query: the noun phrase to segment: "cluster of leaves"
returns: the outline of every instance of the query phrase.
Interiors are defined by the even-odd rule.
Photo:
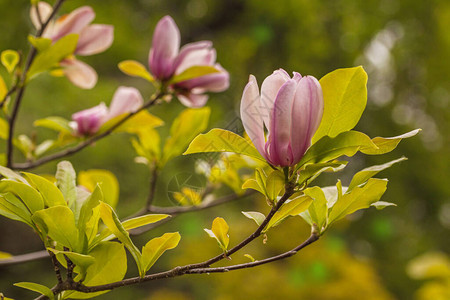
[[[8,218],[25,223],[39,235],[49,253],[57,259],[62,266],[67,267],[69,261],[75,265],[76,281],[81,281],[87,285],[105,284],[121,280],[125,275],[127,268],[126,247],[135,260],[142,278],[164,252],[177,246],[180,239],[179,232],[167,233],[151,240],[143,246],[142,251],[137,248],[130,238],[128,231],[132,229],[159,221],[171,216],[164,214],[148,214],[121,222],[113,208],[117,202],[118,186],[115,177],[109,172],[98,170],[90,170],[80,173],[77,180],[81,185],[76,185],[76,175],[71,163],[64,161],[58,164],[56,175],[44,177],[25,172],[20,175],[5,167],[0,167],[0,174],[5,178],[0,181],[0,214]],[[53,300],[53,294],[49,288],[35,283],[26,283],[22,282],[15,285],[40,292]],[[63,294],[63,298],[89,298],[105,292],[86,294],[70,291]],[[110,241],[117,238],[119,242]]]

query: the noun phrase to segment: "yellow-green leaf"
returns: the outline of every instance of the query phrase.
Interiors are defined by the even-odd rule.
[[[44,51],[50,47],[52,43],[52,40],[48,38],[42,38],[44,37],[37,38],[31,35],[28,36],[28,41],[40,52]]]
[[[33,213],[44,208],[44,201],[40,193],[33,188],[29,185],[24,183],[9,179],[5,179],[0,182],[0,193],[5,193],[9,192],[20,198],[23,203],[27,206],[29,210]]]
[[[319,81],[322,88],[324,99],[324,111],[322,119],[318,129],[313,137],[313,144],[325,136],[334,137],[343,132],[351,130],[358,122],[365,108],[367,100],[367,75],[363,68],[361,66],[353,68],[338,69],[326,75]]]
[[[248,218],[254,220],[257,225],[260,226],[266,217],[265,215],[259,212],[252,212],[254,211],[244,212],[242,210],[242,214]]]
[[[117,179],[115,175],[111,172],[107,170],[91,169],[92,170],[82,171],[78,173],[78,184],[81,185],[91,192],[96,188],[98,183],[101,187],[104,197],[103,201],[107,203],[113,207],[115,207],[118,201],[119,195],[119,184]]]
[[[278,196],[281,191],[284,187],[285,183],[285,177],[284,175],[281,171],[277,170],[273,170],[268,176],[266,182],[266,189],[268,198],[273,201],[276,202]]]
[[[69,121],[61,117],[46,117],[48,118],[39,119],[34,121],[33,125],[36,127],[41,127],[46,128],[57,131],[57,132],[61,132],[65,133],[70,134],[72,133],[72,129],[69,125]]]
[[[134,60],[127,60],[120,62],[118,65],[119,69],[124,73],[130,76],[143,78],[149,81],[149,82],[153,82],[154,80],[153,76],[152,76],[142,64]]]
[[[29,282],[18,282],[20,283],[15,283],[14,286],[20,287],[26,289],[39,293],[46,296],[51,300],[55,299],[54,298],[54,295],[50,288],[40,284]]]
[[[60,190],[56,186],[56,185],[45,178],[31,173],[23,172],[26,177],[31,185],[42,195],[45,204],[49,207],[60,205],[67,205],[63,195]]]
[[[343,169],[347,165],[348,161],[333,161],[331,162],[319,163],[311,164],[307,164],[300,168],[298,172],[299,175],[297,181],[300,185],[306,181],[310,183],[321,174],[324,172],[337,172]]]
[[[64,258],[64,255],[68,257],[76,266],[82,269],[85,269],[95,262],[95,258],[91,256],[69,251],[62,251],[51,248],[47,248],[47,250],[52,252],[57,256],[60,261]]]
[[[229,238],[228,233],[229,227],[225,220],[224,219],[220,217],[216,217],[213,221],[211,230],[208,229],[204,229],[210,237],[216,239],[219,245],[222,249],[225,253],[227,249],[229,244]]]
[[[283,204],[279,210],[275,213],[263,231],[264,233],[271,228],[276,226],[282,222],[285,219],[290,216],[294,216],[299,215],[306,210],[307,210],[313,201],[313,199],[306,195],[301,195]]]
[[[377,147],[378,148],[369,147],[365,147],[361,148],[361,152],[365,154],[372,155],[377,155],[387,153],[395,149],[402,139],[412,137],[414,136],[421,131],[421,129],[417,129],[404,134],[394,137],[382,138],[384,137],[376,137],[372,139],[372,141]]]
[[[7,70],[10,73],[12,73],[16,67],[19,62],[20,58],[20,57],[17,51],[13,50],[3,50],[1,54],[1,61],[3,65]]]
[[[170,80],[170,84],[174,84],[180,82],[188,80],[207,75],[220,72],[219,70],[212,66],[192,66],[181,73],[175,76]]]
[[[207,133],[198,135],[190,144],[187,150],[183,154],[203,153],[214,152],[232,152],[249,156],[260,160],[265,162],[265,160],[259,153],[255,147],[248,141],[244,138],[230,131],[225,130],[216,128],[211,130]]]
[[[312,222],[310,225],[316,224],[319,230],[319,234],[324,231],[327,224],[328,215],[328,211],[327,200],[324,193],[322,189],[316,186],[304,190],[304,193],[314,199],[314,200],[308,209],[308,212]]]
[[[11,258],[13,256],[9,253],[8,253],[0,251],[0,261],[3,260]]]
[[[8,91],[8,89],[6,85],[2,76],[0,74],[0,101],[3,101],[5,96],[7,95]]]
[[[181,238],[180,234],[177,232],[173,233],[166,233],[160,237],[155,238],[151,240],[143,247],[142,252],[142,265],[146,273],[150,269],[163,253],[167,250],[175,248],[178,244]]]

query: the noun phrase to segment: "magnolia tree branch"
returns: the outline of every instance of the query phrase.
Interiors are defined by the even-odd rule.
[[[317,240],[319,237],[314,231],[307,240],[295,248],[282,254],[259,261],[257,261],[225,267],[211,268],[209,266],[231,255],[244,247],[255,239],[260,236],[262,232],[274,215],[289,198],[294,192],[294,187],[287,183],[284,194],[274,206],[261,224],[252,234],[237,245],[226,252],[203,262],[191,264],[174,268],[168,271],[147,275],[143,277],[134,277],[107,284],[94,286],[86,286],[79,282],[66,282],[56,285],[52,290],[55,295],[65,290],[73,290],[88,293],[109,290],[120,287],[136,284],[143,282],[180,276],[187,274],[197,274],[213,272],[217,273],[253,267],[289,257],[294,255],[300,250]],[[46,296],[41,296],[35,299],[46,299]]]
[[[17,92],[11,114],[8,119],[9,123],[9,129],[8,134],[6,154],[7,160],[7,167],[12,167],[13,157],[13,146],[14,130],[17,117],[20,105],[22,101],[26,86],[27,73],[37,53],[37,49],[32,45],[25,64],[25,65],[18,83],[17,84]],[[53,7],[52,12],[48,18],[37,31],[36,36],[37,38],[41,37],[44,31],[59,9],[65,0],[58,0]]]
[[[9,168],[16,170],[25,170],[34,168],[54,160],[62,158],[68,156],[72,155],[91,145],[97,141],[105,137],[110,135],[112,132],[129,119],[141,111],[148,108],[153,105],[166,94],[161,92],[157,94],[136,111],[128,114],[110,128],[102,133],[94,136],[73,147],[64,150],[47,156],[37,160],[31,162],[11,164]]]

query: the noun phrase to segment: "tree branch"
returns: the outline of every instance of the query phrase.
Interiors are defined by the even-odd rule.
[[[13,146],[14,130],[17,117],[20,105],[25,91],[26,85],[25,83],[28,71],[38,51],[32,45],[21,76],[19,81],[17,85],[18,88],[14,103],[11,114],[9,117],[9,130],[8,134],[6,154],[7,160],[7,166],[10,167],[12,166],[13,158]],[[44,31],[48,25],[50,21],[56,14],[59,9],[65,0],[58,0],[53,7],[52,12],[48,18],[37,31],[36,37],[41,37]]]
[[[97,141],[111,134],[112,132],[129,119],[141,111],[148,108],[156,103],[160,99],[166,94],[163,93],[157,93],[152,99],[147,102],[140,108],[137,111],[130,113],[123,118],[106,131],[100,134],[94,136],[71,148],[66,149],[62,151],[55,153],[34,161],[30,162],[13,164],[9,168],[16,170],[27,170],[57,159],[71,155],[76,153]]]
[[[58,283],[59,284],[61,284],[63,282],[60,270],[56,256],[53,252],[49,251],[48,252],[49,256],[50,255],[54,268],[54,269]]]

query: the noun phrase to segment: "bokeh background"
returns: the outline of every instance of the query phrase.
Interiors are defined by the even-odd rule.
[[[375,157],[355,156],[340,177],[348,185],[351,172],[370,165],[383,163],[404,155],[410,159],[379,175],[391,179],[383,200],[398,204],[380,212],[370,209],[337,224],[319,241],[289,260],[227,274],[195,275],[118,289],[97,299],[401,299],[449,299],[450,201],[450,122],[450,2],[446,0],[332,0],[322,1],[288,0],[273,1],[205,0],[167,1],[157,0],[113,1],[73,0],[66,3],[61,11],[66,12],[83,5],[91,5],[97,13],[96,23],[106,23],[115,25],[115,42],[104,54],[83,58],[100,74],[97,87],[87,91],[78,89],[65,79],[42,76],[29,85],[20,114],[17,133],[36,133],[39,140],[55,136],[53,132],[32,127],[33,120],[53,115],[69,118],[72,113],[110,99],[118,85],[136,86],[146,98],[152,94],[152,87],[142,80],[125,76],[116,67],[124,59],[134,59],[146,63],[154,26],[161,17],[169,13],[180,27],[182,43],[206,39],[213,41],[218,54],[218,61],[231,73],[231,87],[225,93],[211,95],[208,105],[212,108],[210,127],[228,127],[236,121],[241,94],[249,74],[254,74],[260,82],[275,69],[280,68],[320,77],[337,68],[362,65],[369,74],[369,97],[366,110],[357,128],[371,136],[395,136],[419,127],[423,129],[419,135],[405,141],[392,153]],[[182,240],[178,248],[165,254],[153,271],[187,263],[201,261],[218,253],[218,247],[204,232],[215,216],[224,217],[230,225],[231,243],[236,243],[254,229],[254,224],[239,213],[243,210],[267,210],[263,199],[252,197],[198,213],[186,214],[159,228],[135,238],[138,245],[165,232],[180,231]],[[124,217],[138,210],[145,203],[149,174],[145,166],[132,162],[135,155],[127,135],[115,135],[69,158],[78,171],[100,167],[114,172],[120,183],[119,215]],[[0,50],[11,49],[28,51],[27,36],[33,30],[28,17],[29,0],[0,0]],[[52,286],[55,282],[50,261],[42,260],[24,264],[0,268],[0,291],[16,299],[29,299],[34,295],[11,285],[16,281],[34,281]],[[271,233],[265,246],[258,240],[247,250],[233,258],[233,264],[244,260],[241,254],[250,253],[257,259],[285,251],[308,236],[308,226],[299,218],[291,218]],[[0,251],[19,254],[42,249],[41,243],[26,226],[0,217]],[[195,158],[179,157],[171,161],[162,172],[157,188],[156,205],[172,205],[167,196],[168,184],[176,174],[193,171]],[[167,125],[159,129],[161,135],[167,135],[170,122],[183,108],[177,100],[154,108],[150,111],[165,120]],[[55,162],[34,170],[41,173],[55,173]],[[336,177],[323,175],[318,184],[335,185]],[[135,275],[134,261],[130,260],[128,275]],[[222,188],[217,194],[232,193],[228,188]]]

